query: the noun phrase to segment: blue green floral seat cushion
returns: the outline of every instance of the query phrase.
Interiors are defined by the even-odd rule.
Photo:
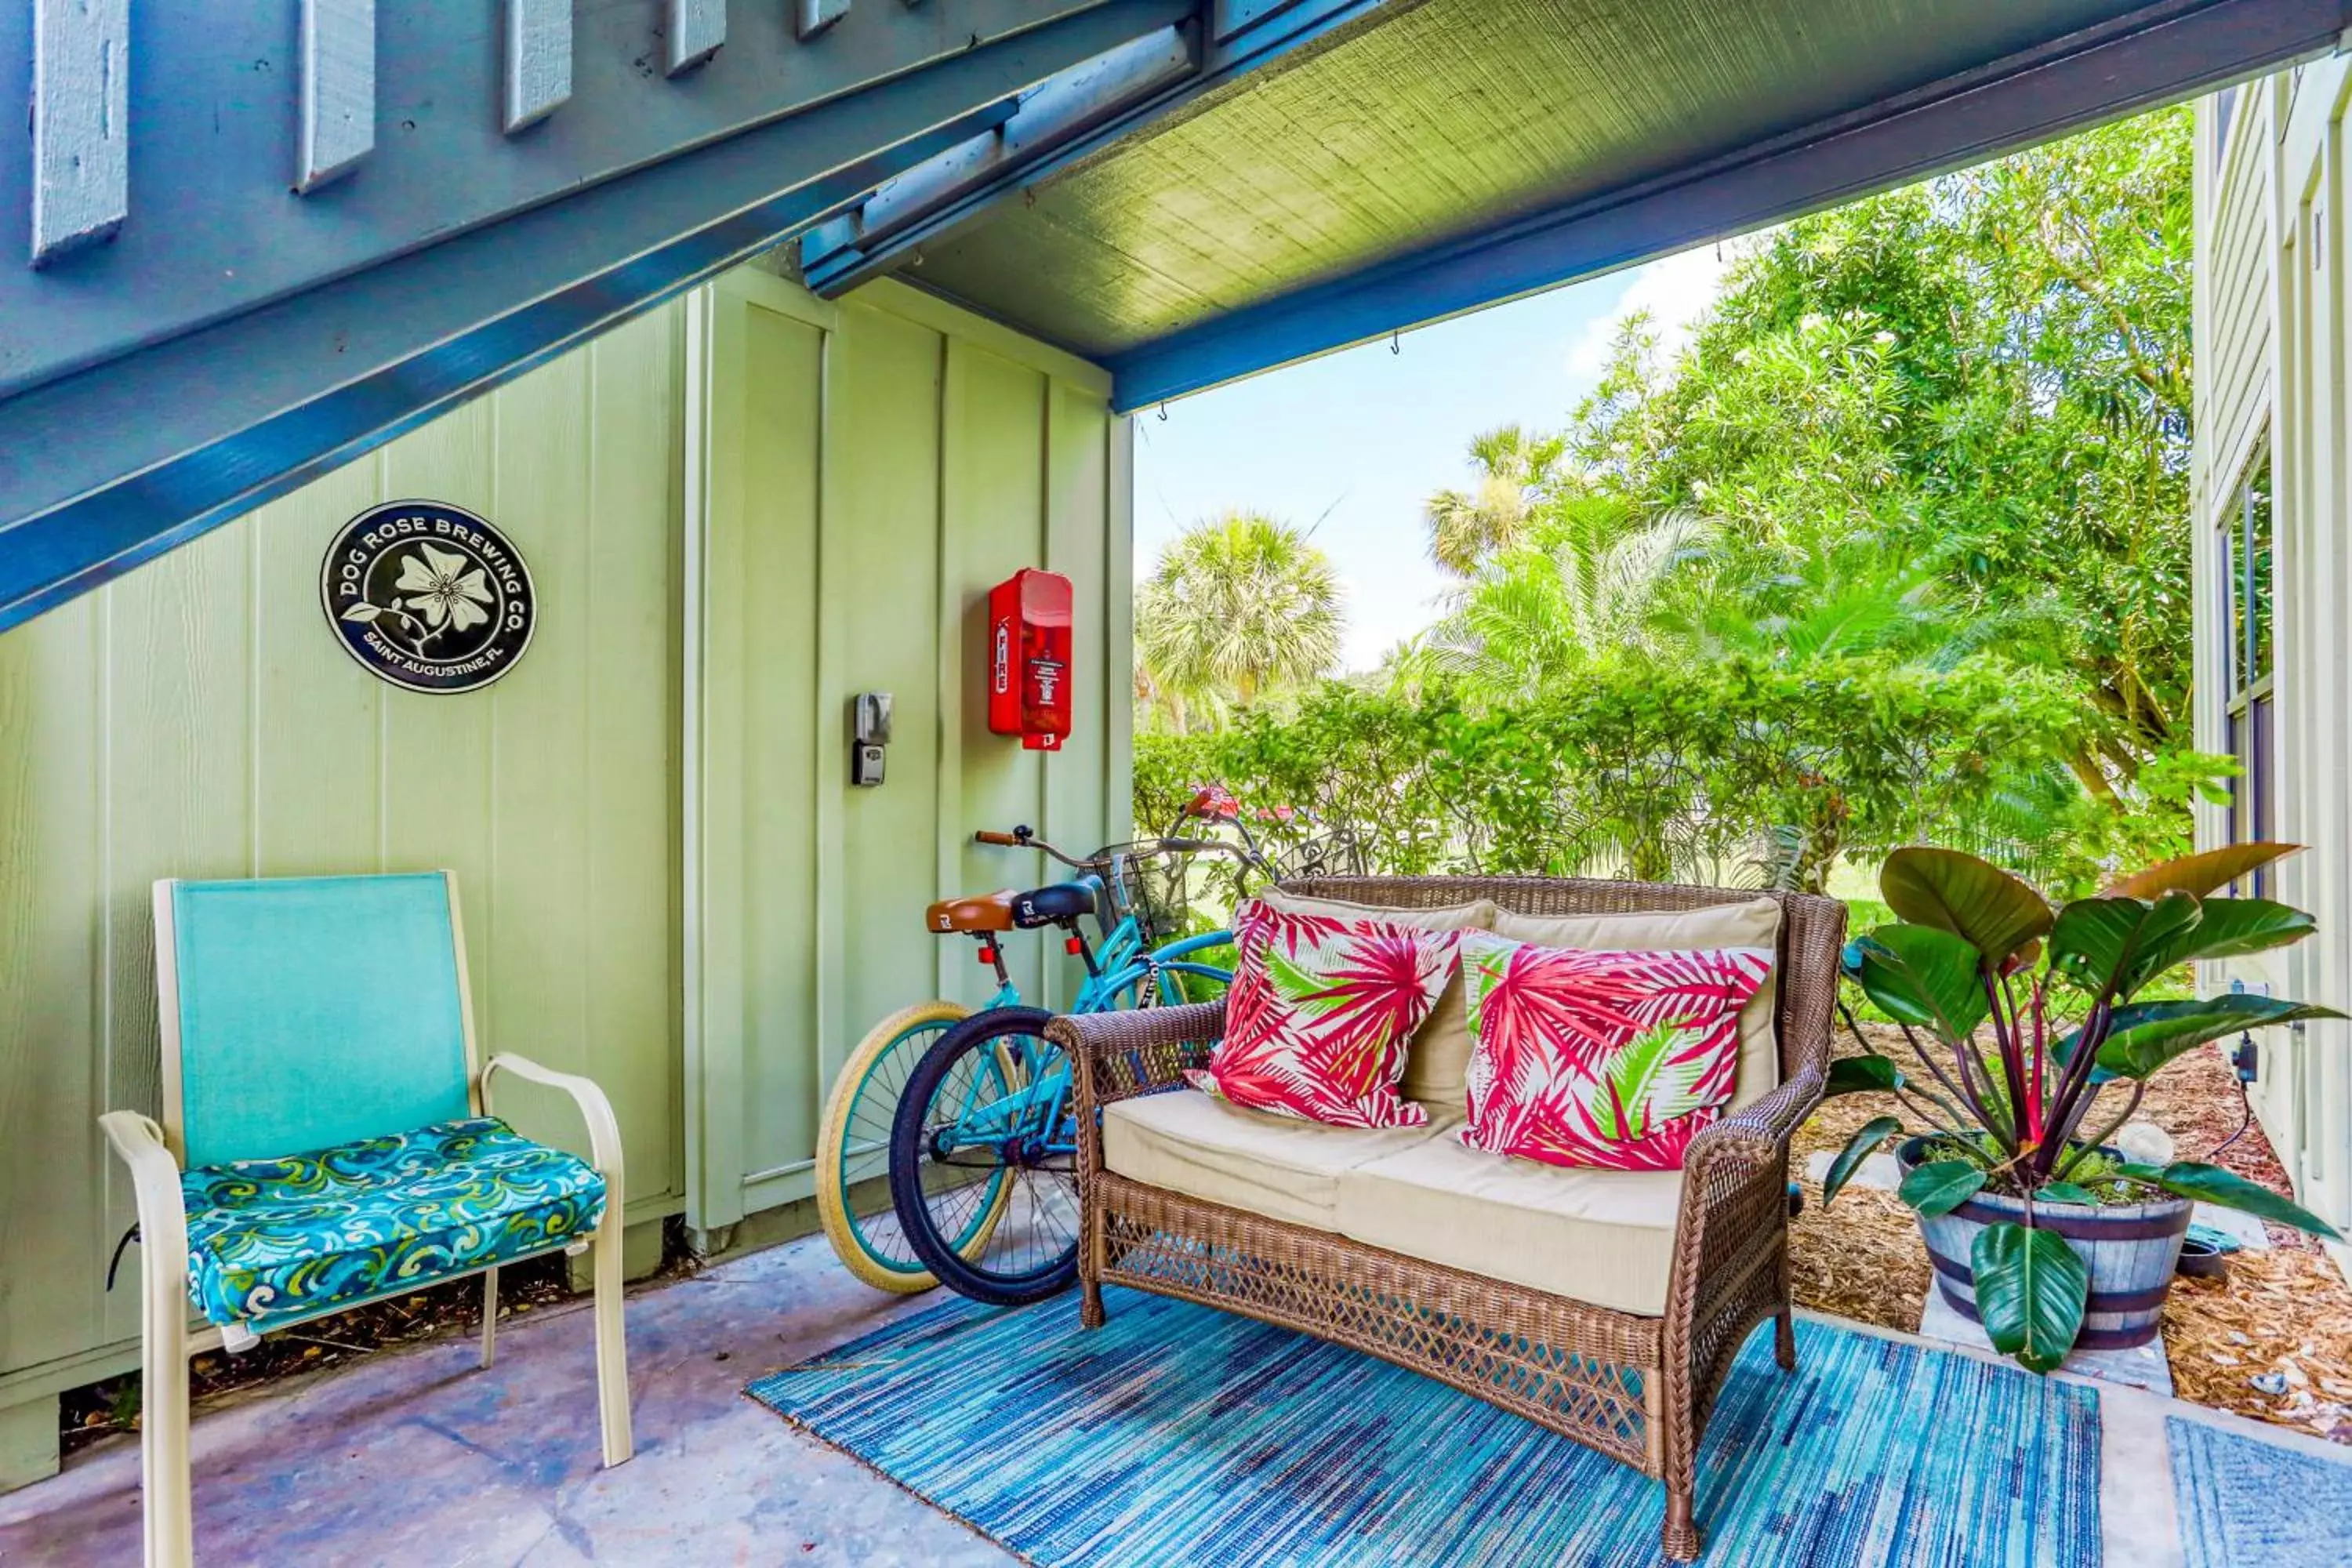
[[[266,1329],[273,1323],[587,1239],[604,1212],[605,1183],[593,1168],[572,1154],[525,1140],[495,1118],[471,1118],[282,1159],[240,1161],[185,1171],[181,1181],[187,1216],[191,1297],[210,1321]]]

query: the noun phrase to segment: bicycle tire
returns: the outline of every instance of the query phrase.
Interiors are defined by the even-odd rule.
[[[941,1032],[971,1015],[971,1009],[959,1003],[935,999],[901,1009],[874,1025],[842,1066],[824,1110],[814,1167],[814,1195],[824,1233],[845,1268],[865,1284],[893,1294],[913,1294],[936,1288],[939,1279],[905,1243],[892,1204],[863,1215],[856,1213],[851,1200],[848,1163],[859,1143],[883,1142],[882,1175],[887,1175],[887,1142],[897,1103],[884,1097],[901,1094],[916,1061]]]
[[[997,1074],[1011,1092],[1018,1070],[1008,1068],[1007,1040],[1043,1040],[1043,1028],[1055,1015],[1034,1007],[1002,1007],[981,1012],[945,1031],[924,1054],[901,1095],[890,1144],[890,1187],[900,1226],[909,1245],[940,1281],[961,1294],[992,1305],[1010,1306],[1039,1301],[1067,1289],[1076,1279],[1078,1244],[1075,1160],[1068,1170],[1003,1163],[968,1167],[993,1170],[992,1191],[975,1200],[976,1205],[1000,1205],[981,1246],[970,1243],[971,1223],[959,1210],[948,1210],[957,1234],[948,1236],[925,1184],[925,1167],[940,1168],[932,1159],[932,1105],[961,1063],[990,1051]],[[990,1243],[1005,1236],[1008,1224],[1022,1241],[1010,1267],[992,1265]],[[953,1193],[974,1183],[939,1189]]]

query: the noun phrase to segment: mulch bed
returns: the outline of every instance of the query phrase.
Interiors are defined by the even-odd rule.
[[[2266,1226],[2274,1250],[2232,1254],[2231,1274],[2222,1280],[2177,1279],[2165,1310],[2162,1331],[2179,1398],[2352,1444],[2352,1286],[2312,1237],[2275,1225]],[[1853,1095],[1825,1102],[1791,1142],[1791,1178],[1804,1183],[1808,1205],[1791,1230],[1795,1299],[1808,1308],[1910,1332],[1917,1329],[1932,1273],[1912,1213],[1891,1193],[1849,1185],[1826,1214],[1803,1167],[1815,1151],[1837,1151],[1871,1118],[1891,1113],[1916,1124],[1891,1095]],[[2170,1132],[2180,1158],[2208,1160],[2285,1194],[2291,1192],[2284,1171],[2259,1123],[2246,1124],[2245,1101],[2220,1045],[2179,1058],[2151,1081],[2138,1115]],[[1916,1060],[1899,1030],[1865,1024],[1873,1046],[1903,1064]],[[1860,1047],[1842,1029],[1838,1055],[1860,1055]]]

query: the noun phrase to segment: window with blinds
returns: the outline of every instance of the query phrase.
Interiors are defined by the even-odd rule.
[[[2273,837],[2275,824],[2275,747],[2273,709],[2273,526],[2270,451],[2265,440],[2250,459],[2216,523],[2221,595],[2220,623],[2229,629],[2225,707],[2227,751],[2241,769],[2231,786],[2230,826],[2231,842],[2261,841]],[[2253,873],[2252,892],[2257,897],[2269,897],[2271,874],[2265,868]]]

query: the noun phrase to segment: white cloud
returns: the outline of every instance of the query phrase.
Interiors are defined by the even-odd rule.
[[[1623,319],[1637,310],[1647,310],[1660,336],[1662,355],[1669,361],[1687,342],[1696,319],[1712,304],[1733,254],[1729,247],[1708,244],[1643,265],[1633,275],[1614,315],[1591,321],[1569,352],[1567,367],[1570,375],[1586,384],[1598,378],[1607,363],[1609,349]]]

